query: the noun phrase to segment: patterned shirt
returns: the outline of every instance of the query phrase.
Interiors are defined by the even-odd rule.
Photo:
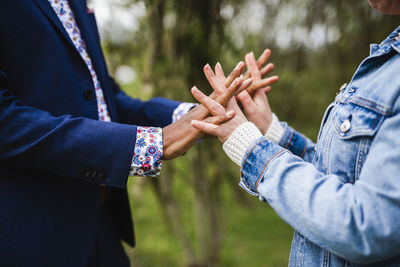
[[[144,127],[138,126],[137,129],[136,143],[130,171],[129,175],[146,176],[158,176],[160,172],[162,164],[161,158],[163,154],[163,144],[162,129],[157,127]],[[99,120],[106,122],[110,122],[111,118],[109,114],[107,104],[105,100],[102,88],[96,73],[89,54],[86,48],[86,44],[81,35],[80,30],[76,22],[74,14],[67,0],[48,0],[60,20],[78,52],[87,66],[90,72],[94,87],[96,96]],[[173,111],[173,122],[179,119],[191,109],[195,106],[195,104],[187,103],[182,103]]]

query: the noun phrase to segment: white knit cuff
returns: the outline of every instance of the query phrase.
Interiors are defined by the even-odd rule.
[[[240,166],[247,150],[250,145],[258,138],[262,137],[262,133],[259,130],[253,123],[249,122],[245,122],[235,129],[229,137],[223,144],[223,149],[230,159],[235,163]]]
[[[278,143],[282,137],[284,133],[284,129],[281,125],[277,116],[273,113],[272,115],[273,115],[271,124],[264,136],[271,140],[272,141]]]

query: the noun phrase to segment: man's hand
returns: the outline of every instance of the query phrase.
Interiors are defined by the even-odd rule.
[[[273,76],[262,80],[262,75],[266,75],[273,70],[274,66],[271,62],[260,70],[259,63],[260,59],[263,64],[267,61],[271,53],[272,52],[268,49],[264,51],[264,52],[258,61],[256,61],[253,53],[248,53],[245,57],[245,59],[249,74],[255,83],[252,84],[259,84],[268,85],[263,87],[259,87],[255,90],[249,88],[245,91],[241,92],[237,97],[243,107],[247,119],[255,124],[264,135],[266,133],[272,121],[272,112],[266,94],[270,92],[271,88],[269,85],[276,82],[278,80],[278,76]]]
[[[166,160],[172,159],[183,154],[204,135],[202,132],[192,127],[190,122],[193,120],[202,120],[208,117],[210,113],[208,109],[202,105],[199,105],[190,112],[174,123],[163,128],[163,138],[164,146],[163,159]],[[213,95],[215,102],[222,106],[227,105],[230,100],[240,90],[245,90],[252,84],[252,80],[248,78],[245,82],[240,76],[245,66],[244,62],[240,62],[226,79],[223,82],[220,77],[217,77],[209,65],[204,66],[204,73],[214,90]],[[219,124],[232,118],[233,114],[219,113],[207,120],[209,122],[215,124]]]

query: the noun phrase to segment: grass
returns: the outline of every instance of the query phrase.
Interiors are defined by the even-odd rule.
[[[238,204],[228,186],[223,186],[224,226],[224,238],[220,255],[220,261],[217,266],[228,266],[232,267],[251,266],[287,266],[290,246],[293,230],[281,220],[268,205],[249,195],[250,207]],[[150,186],[140,178],[135,178],[130,179],[130,186],[135,192],[131,194],[132,212],[135,220],[136,242],[136,248],[127,250],[133,266],[137,267],[164,266],[185,266],[185,261],[180,244],[163,223],[160,208]],[[178,200],[183,210],[182,217],[186,220],[187,231],[194,237],[192,213],[190,207],[190,194],[182,194]],[[187,186],[181,183],[178,187]]]

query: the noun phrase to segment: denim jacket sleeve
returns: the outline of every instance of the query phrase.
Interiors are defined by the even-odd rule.
[[[381,260],[398,254],[400,250],[400,184],[399,180],[400,166],[399,162],[400,158],[399,150],[400,142],[398,135],[400,127],[400,102],[397,98],[392,114],[383,121],[373,140],[358,179],[353,183],[346,183],[337,175],[324,173],[317,170],[314,165],[304,160],[278,145],[263,138],[254,143],[247,153],[242,166],[242,178],[246,186],[258,193],[260,198],[273,207],[280,217],[306,238],[319,246],[327,249],[339,256],[355,262],[371,262]],[[299,151],[295,141],[298,136],[294,131],[292,141],[294,149],[289,143],[288,148],[295,152]],[[286,131],[289,137],[290,129]]]
[[[310,162],[312,161],[314,150],[315,144],[309,139],[300,133],[296,131],[286,123],[282,122],[281,124],[284,129],[284,133],[279,142],[279,145],[289,150],[294,154],[304,159],[305,161]]]

